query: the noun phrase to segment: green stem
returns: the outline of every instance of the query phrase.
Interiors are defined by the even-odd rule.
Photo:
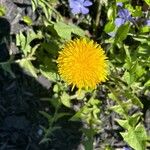
[[[97,9],[95,20],[93,20],[93,27],[95,36],[97,36],[97,35],[98,31],[97,33],[98,29],[98,28],[100,24],[101,8],[102,8],[100,0],[96,0],[95,5],[95,6]]]
[[[98,0],[96,1],[97,5],[97,11],[95,23],[97,29],[100,23],[101,9],[102,8],[101,5],[100,0]]]
[[[85,150],[93,150],[94,149],[93,144],[94,140],[93,133],[93,128],[91,122],[90,125],[89,134],[86,135],[87,139],[84,144]]]
[[[118,97],[117,93],[113,90],[113,88],[107,85],[108,89],[110,90],[114,97],[116,102],[118,103],[124,112],[124,118],[125,116],[126,120],[129,120],[129,117],[127,112],[125,108],[124,107],[124,106],[122,102]]]
[[[24,60],[35,60],[35,58],[33,57],[29,57],[25,58],[17,60],[9,60],[5,62],[0,62],[0,65],[10,64],[15,63],[19,63]]]

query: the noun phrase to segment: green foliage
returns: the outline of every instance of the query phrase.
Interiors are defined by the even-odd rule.
[[[46,20],[44,21],[48,22],[47,21],[52,19],[52,17],[55,17],[57,21],[60,20],[62,20],[62,18],[58,11],[55,10],[54,7],[57,1],[58,0],[31,0],[32,4],[33,13],[37,8],[42,8],[44,15],[45,18],[46,16]]]
[[[94,136],[101,131],[101,124],[103,123],[100,118],[101,108],[101,101],[97,98],[99,89],[94,91],[80,90],[79,93],[76,89],[71,90],[69,86],[61,80],[57,71],[57,60],[60,49],[62,48],[64,43],[74,38],[81,38],[86,36],[85,32],[96,41],[101,42],[107,54],[110,66],[109,71],[108,82],[103,86],[105,95],[103,101],[109,101],[113,100],[115,102],[108,108],[105,106],[106,113],[109,110],[118,114],[120,118],[113,118],[124,130],[120,133],[126,143],[135,150],[145,150],[147,146],[148,135],[143,124],[143,114],[141,110],[144,109],[143,101],[140,97],[147,96],[145,92],[149,92],[150,86],[150,78],[149,74],[150,70],[150,39],[149,35],[150,27],[144,24],[142,18],[149,19],[150,17],[149,12],[143,13],[143,6],[137,6],[133,7],[128,0],[119,0],[108,2],[107,0],[99,1],[96,0],[92,3],[103,5],[102,11],[105,16],[101,15],[98,19],[102,19],[99,26],[96,31],[99,32],[100,27],[100,33],[95,33],[92,24],[100,13],[95,15],[93,7],[89,15],[83,19],[80,15],[72,18],[72,16],[68,14],[62,15],[58,11],[57,7],[61,5],[60,1],[56,0],[31,0],[33,13],[34,12],[38,11],[40,23],[35,27],[31,18],[25,15],[22,19],[30,29],[24,32],[20,31],[16,36],[16,44],[22,57],[16,60],[11,59],[6,62],[0,62],[0,67],[15,77],[14,73],[10,69],[12,63],[17,63],[34,77],[36,78],[40,75],[42,75],[48,79],[52,84],[50,89],[51,97],[47,98],[41,98],[41,100],[45,100],[49,102],[49,105],[53,107],[54,111],[40,111],[39,113],[47,119],[47,126],[42,128],[44,132],[43,138],[40,143],[50,142],[56,130],[62,128],[57,123],[66,116],[69,116],[69,121],[80,121],[85,125],[81,129],[84,136],[83,143],[85,150],[90,150],[94,149]],[[139,18],[138,22],[133,18],[134,22],[128,21],[119,27],[115,26],[115,21],[119,9],[122,9],[116,6],[116,2],[123,2],[123,7],[130,11],[133,17]],[[0,16],[5,15],[5,9],[0,5]],[[110,32],[114,33],[113,37],[107,36]],[[104,147],[109,150],[112,149],[106,144]],[[67,2],[63,0],[63,5],[68,6]],[[150,6],[149,0],[144,1]]]
[[[127,23],[118,28],[117,33],[116,31],[115,42],[117,43],[121,42],[126,39],[127,35],[129,31],[130,27],[129,23]]]
[[[96,99],[91,98],[88,102],[86,102],[82,108],[71,118],[71,121],[74,121],[79,119],[80,121],[80,119],[84,121],[88,124],[97,125],[99,125],[100,121],[99,118],[100,108],[99,110],[100,101]]]
[[[23,20],[28,26],[32,25],[32,19],[28,16],[23,16]]]
[[[17,46],[21,46],[20,47],[24,55],[27,56],[30,54],[30,55],[34,55],[35,51],[39,45],[38,46],[36,45],[35,47],[31,47],[31,45],[30,45],[33,40],[38,39],[42,39],[43,37],[42,33],[40,31],[37,33],[35,33],[33,30],[29,31],[28,31],[25,36],[21,31],[18,35],[17,33],[16,39],[17,37],[16,42]]]
[[[121,134],[125,141],[133,148],[137,150],[145,150],[146,146],[146,142],[147,138],[146,132],[144,126],[140,124],[139,124],[134,128],[132,128],[128,127],[127,131],[122,133]]]
[[[150,0],[143,0],[149,5],[150,5]]]
[[[51,136],[53,136],[53,133],[57,130],[61,129],[61,127],[57,125],[56,126],[57,121],[65,116],[71,115],[69,113],[65,112],[59,112],[59,110],[61,107],[61,101],[60,103],[59,99],[53,97],[52,99],[46,99],[46,101],[50,102],[51,105],[52,103],[53,107],[54,105],[55,111],[53,115],[51,115],[48,113],[44,111],[40,111],[39,113],[45,117],[48,121],[48,128],[46,128],[42,126],[42,128],[44,131],[44,136],[40,142],[41,143],[39,144],[44,143],[51,141]]]
[[[2,5],[0,5],[0,16],[4,16],[6,13],[6,8]]]
[[[54,24],[54,28],[57,33],[60,37],[61,38],[67,40],[71,40],[71,33],[73,33],[82,37],[85,35],[84,31],[80,28],[72,24],[66,24],[62,22],[58,22]]]

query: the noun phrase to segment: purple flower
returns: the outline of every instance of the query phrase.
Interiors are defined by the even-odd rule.
[[[145,24],[148,26],[150,26],[150,20],[146,20]]]
[[[69,0],[69,7],[71,8],[71,12],[75,15],[76,14],[81,14],[79,13],[84,14],[88,14],[89,13],[89,9],[87,7],[91,6],[92,4],[93,3],[88,0]]]
[[[127,21],[133,21],[133,20],[130,13],[127,9],[120,9],[118,13],[118,15],[119,17],[115,19],[115,23],[117,27],[119,27]]]

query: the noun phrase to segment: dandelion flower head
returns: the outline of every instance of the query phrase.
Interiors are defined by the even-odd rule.
[[[105,82],[107,78],[108,70],[107,58],[104,51],[99,44],[96,43],[92,40],[88,40],[84,38],[82,39],[78,39],[72,40],[66,43],[60,52],[57,60],[58,66],[58,71],[62,79],[68,83],[69,85],[73,85],[74,88],[75,86],[80,89],[85,88],[95,89],[98,83]]]

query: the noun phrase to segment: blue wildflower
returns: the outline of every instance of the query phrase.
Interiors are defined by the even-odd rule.
[[[150,20],[146,20],[145,24],[148,26],[150,26]]]
[[[119,17],[115,19],[115,24],[118,28],[119,27],[123,24],[125,24],[126,21],[133,21],[133,20],[130,13],[127,9],[120,9],[118,13],[118,15]]]
[[[69,7],[71,8],[71,12],[75,15],[76,14],[81,14],[79,13],[84,14],[88,14],[89,13],[89,9],[87,7],[91,6],[92,4],[93,3],[88,0],[69,0]]]

